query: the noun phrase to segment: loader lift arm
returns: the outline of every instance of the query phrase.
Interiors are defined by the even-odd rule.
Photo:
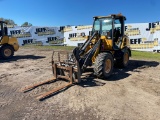
[[[79,63],[80,71],[83,72],[84,72],[85,68],[90,65],[91,62],[92,64],[91,59],[92,58],[94,54],[97,49],[101,49],[100,48],[101,41],[99,37],[98,31],[95,31],[91,37],[79,48],[76,47],[73,51],[74,51],[73,53],[76,59]],[[93,44],[91,49],[86,52],[85,51],[91,42],[94,38],[94,37],[98,37],[99,41],[98,39],[97,41],[94,45]]]
[[[91,37],[88,39],[90,40],[88,40],[81,46],[79,55],[83,54],[85,52],[86,48],[94,37],[98,34],[98,31],[95,31]]]

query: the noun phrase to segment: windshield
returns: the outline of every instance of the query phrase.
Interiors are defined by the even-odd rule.
[[[109,32],[112,28],[112,18],[99,18],[101,19],[96,19],[94,22],[93,29],[93,33],[95,31],[99,31],[100,33],[101,34],[105,32]],[[101,26],[102,24],[102,28]]]

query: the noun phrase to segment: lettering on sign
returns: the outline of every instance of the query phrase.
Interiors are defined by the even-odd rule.
[[[146,28],[146,31],[150,31],[151,34],[155,33],[155,31],[160,31],[160,22],[154,22],[152,23],[148,23],[148,28]]]
[[[72,27],[65,27],[63,31],[64,32],[72,31]]]
[[[62,32],[63,32],[65,26],[60,26],[59,30],[57,31]]]
[[[140,31],[139,28],[130,28],[132,29],[127,29],[125,32],[126,35],[131,36],[140,35]]]
[[[158,38],[156,38],[153,40],[148,40],[145,38],[138,38],[136,39],[130,39],[130,47],[133,49],[149,49],[155,47],[153,46],[158,46]]]
[[[127,36],[131,36],[140,35],[141,34],[139,28],[132,28],[132,26],[130,25],[126,26],[125,27],[125,33]]]
[[[59,32],[68,32],[73,30],[71,26],[60,26]]]
[[[158,46],[159,45],[158,40],[158,38],[155,38],[154,40],[154,44],[153,42],[154,46]]]
[[[89,29],[93,27],[90,25],[87,26],[78,26],[74,27],[78,29],[77,30]]]
[[[47,27],[42,27],[44,28],[36,28],[36,30],[35,34],[38,34],[38,36],[51,35],[55,34],[55,30]]]
[[[31,33],[30,32],[26,32],[22,29],[23,30],[11,30],[10,33],[12,37],[20,38],[31,37]]]
[[[27,45],[31,45],[42,46],[43,45],[42,41],[38,41],[35,39],[26,39],[24,41],[23,39],[23,43],[22,46]]]
[[[72,42],[73,41],[85,40],[86,38],[85,32],[81,32],[83,33],[73,33],[69,34],[68,40],[69,38]]]
[[[7,25],[7,28],[14,28],[14,25]]]
[[[64,42],[63,38],[55,37],[48,37],[46,43],[53,44],[63,44]]]
[[[130,44],[140,44],[141,42],[141,38],[136,38],[138,39],[130,39]]]
[[[33,43],[33,39],[25,39],[27,40],[23,40],[23,44],[21,45],[32,44]]]
[[[125,26],[125,32],[128,28],[128,26]]]

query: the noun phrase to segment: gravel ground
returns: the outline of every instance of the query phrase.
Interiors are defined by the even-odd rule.
[[[60,81],[40,86],[26,93],[19,91],[26,86],[41,81],[45,80],[52,77],[51,60],[52,50],[43,50],[20,48],[20,50],[16,52],[14,57],[10,60],[5,61],[0,59],[0,119],[3,120],[143,120],[158,120],[160,117],[160,66],[159,62],[153,61],[139,60],[131,59],[128,67],[124,69],[114,68],[113,75],[107,80],[97,79],[92,75],[92,71],[88,73],[88,77],[83,79],[81,84],[73,86],[42,101],[38,101],[36,97],[43,93],[66,83],[67,82]]]

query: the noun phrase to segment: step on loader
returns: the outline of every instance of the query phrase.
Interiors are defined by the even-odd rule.
[[[88,36],[88,38],[82,46],[78,47],[75,48],[72,53],[69,53],[65,51],[53,51],[52,58],[52,62],[53,78],[50,79],[24,88],[23,87],[22,91],[25,92],[47,83],[54,81],[61,80],[68,82],[69,83],[65,85],[47,92],[37,97],[37,99],[41,100],[58,92],[62,90],[75,84],[77,84],[81,82],[82,73],[85,73],[87,67],[92,66],[93,68],[94,74],[99,78],[106,79],[112,75],[112,74],[114,63],[118,66],[121,67],[125,67],[127,66],[129,61],[129,57],[131,56],[131,52],[129,44],[129,38],[125,35],[124,28],[124,21],[127,19],[121,14],[112,14],[108,16],[95,16],[93,25],[92,34],[91,36]]]

